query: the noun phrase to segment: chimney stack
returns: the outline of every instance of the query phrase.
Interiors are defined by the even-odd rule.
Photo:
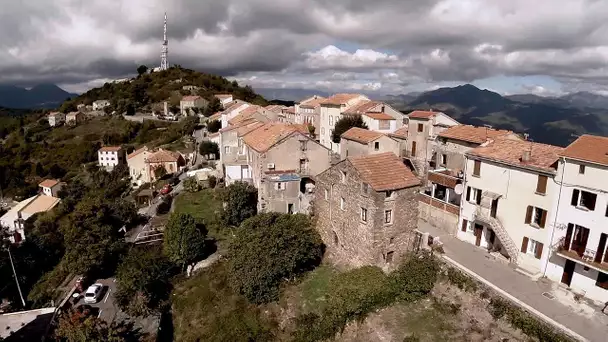
[[[529,150],[525,150],[523,153],[522,158],[522,162],[529,162],[531,158],[531,151]]]

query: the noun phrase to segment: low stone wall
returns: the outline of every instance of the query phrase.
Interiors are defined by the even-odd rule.
[[[424,194],[418,194],[419,212],[419,219],[426,222],[431,225],[438,228],[447,233],[453,235],[456,233],[458,224],[459,207],[433,198]]]

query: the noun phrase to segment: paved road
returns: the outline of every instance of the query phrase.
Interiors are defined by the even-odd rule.
[[[504,291],[548,317],[592,342],[608,341],[608,317],[597,310],[591,318],[574,312],[573,308],[563,304],[556,299],[549,299],[541,294],[552,291],[555,285],[548,281],[543,279],[536,281],[518,272],[508,265],[497,261],[489,257],[487,252],[470,244],[457,239],[425,223],[419,224],[418,230],[427,232],[434,236],[440,236],[446,256],[467,268]]]
[[[114,299],[114,295],[116,291],[116,284],[114,278],[109,278],[107,279],[99,279],[94,283],[100,283],[104,285],[100,299],[97,303],[91,304],[84,303],[84,301],[82,298],[77,304],[77,306],[84,305],[89,305],[94,308],[98,310],[98,317],[109,323],[115,320],[120,310],[116,304]]]

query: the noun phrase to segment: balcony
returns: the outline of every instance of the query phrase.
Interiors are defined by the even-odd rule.
[[[578,244],[574,241],[569,245],[564,236],[559,241],[552,246],[557,255],[594,269],[605,273],[608,272],[608,257],[604,256],[604,260],[602,262],[602,255],[597,256],[597,252],[598,251],[586,248],[586,244]]]

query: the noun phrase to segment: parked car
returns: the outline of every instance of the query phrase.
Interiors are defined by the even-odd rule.
[[[89,287],[85,293],[84,300],[85,303],[97,303],[100,299],[103,287],[103,285],[99,283],[95,283]]]
[[[160,194],[163,195],[169,194],[172,190],[172,186],[169,184],[165,184],[161,190],[160,189]]]

